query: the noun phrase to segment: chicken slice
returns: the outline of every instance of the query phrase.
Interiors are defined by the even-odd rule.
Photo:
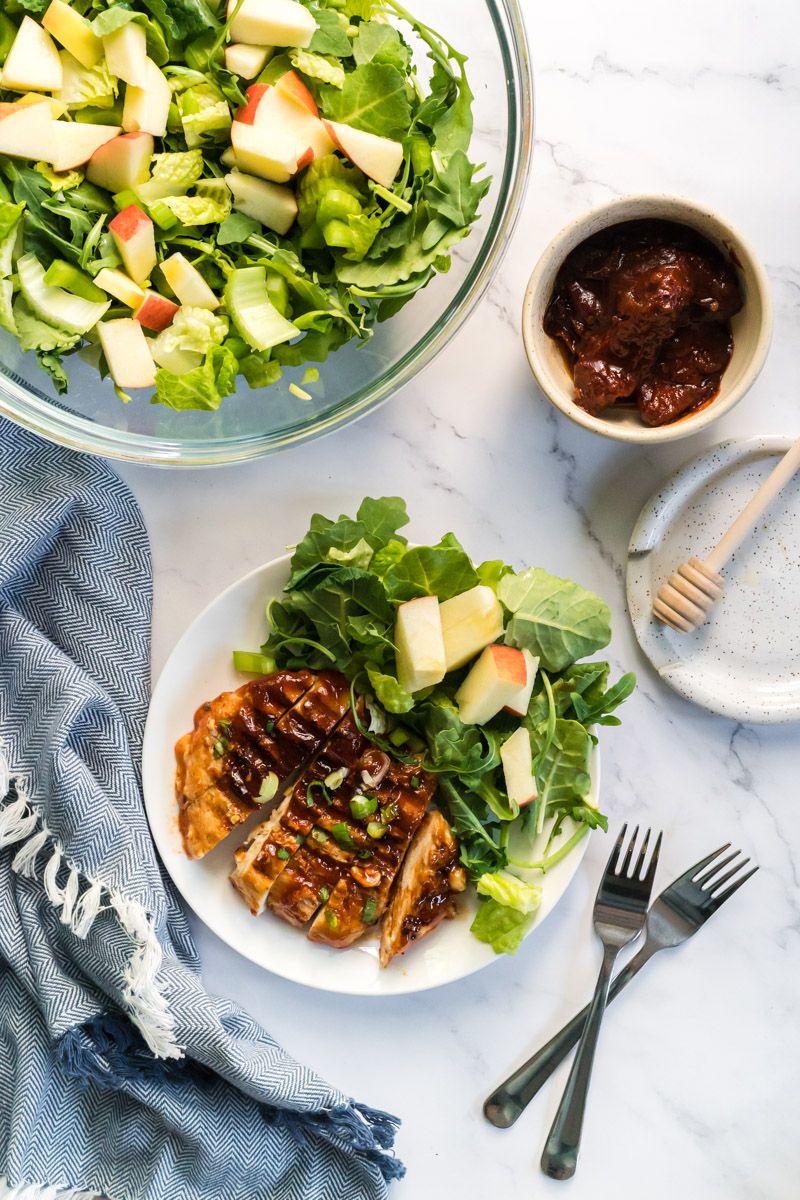
[[[383,968],[398,954],[403,953],[411,943],[427,936],[444,918],[454,914],[454,893],[463,891],[466,885],[466,874],[459,862],[459,847],[457,839],[444,816],[436,810],[427,813],[406,855],[383,923],[380,950],[380,963]]]
[[[200,720],[192,734],[177,743],[180,822],[186,853],[193,858],[201,857],[266,801],[312,758],[349,706],[349,688],[343,676],[335,672],[300,672],[280,672],[227,694],[199,710]],[[209,781],[204,788],[187,790],[187,783],[196,776]]]

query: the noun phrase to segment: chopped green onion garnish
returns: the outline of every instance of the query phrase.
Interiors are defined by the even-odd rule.
[[[324,782],[326,787],[332,791],[337,790],[343,782],[348,772],[346,768],[340,768],[327,776]]]
[[[358,851],[357,857],[362,860],[367,860],[372,858],[372,853],[368,848],[363,848]]]
[[[389,734],[389,741],[394,747],[399,747],[405,744],[408,740],[408,732],[401,727],[398,727]]]
[[[218,722],[219,727],[226,733],[228,733],[230,729],[231,725],[231,719],[220,719]]]
[[[338,919],[335,913],[328,909],[324,909],[325,917],[327,923],[331,929],[336,929],[338,925]]]
[[[311,832],[311,837],[316,841],[320,843],[324,843],[328,841],[328,834],[322,830],[314,828]]]
[[[387,830],[386,825],[376,821],[370,821],[367,826],[367,832],[370,837],[376,840],[383,838]]]
[[[321,798],[326,804],[331,805],[331,798],[324,783],[318,780],[311,782],[307,787],[305,801],[306,806],[313,807],[315,803],[314,790],[317,789],[321,792]]]
[[[266,675],[272,674],[276,671],[277,665],[273,657],[262,653],[246,651],[233,651],[233,669],[243,673]]]
[[[322,886],[319,892],[319,897],[323,902],[327,902],[330,896],[330,891],[328,887]]]
[[[302,400],[309,401],[313,398],[311,394],[294,383],[290,383],[288,389],[293,395]]]
[[[265,724],[265,729],[267,733],[271,734],[274,732],[276,723],[275,720],[268,720]]]
[[[276,794],[279,784],[278,776],[273,772],[269,772],[262,782],[259,791],[259,799],[264,802],[271,800]]]
[[[350,809],[354,818],[358,820],[364,820],[377,810],[378,804],[377,799],[373,796],[367,796],[360,794],[355,794],[350,801]]]
[[[349,849],[354,849],[355,845],[347,825],[343,822],[338,822],[331,826],[331,832],[336,841],[342,848]]]
[[[284,860],[288,860],[290,856],[289,851],[285,848],[281,847],[277,852],[277,858]]]
[[[227,744],[223,739],[219,738],[214,742],[213,749],[214,757],[221,758],[225,753],[227,748]]]
[[[374,920],[377,909],[377,903],[373,898],[369,898],[365,903],[362,910],[362,919],[364,923],[369,924]]]
[[[388,824],[397,817],[398,811],[396,803],[392,802],[381,808],[381,819],[384,824]]]
[[[410,780],[410,786],[415,790],[419,788],[421,782],[419,776],[413,775]]]

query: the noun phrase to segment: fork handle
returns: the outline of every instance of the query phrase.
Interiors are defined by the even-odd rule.
[[[575,1059],[541,1159],[542,1171],[550,1177],[561,1180],[571,1178],[575,1172],[589,1087],[599,1032],[607,1002],[613,965],[619,951],[619,947],[606,945],[594,995]]]
[[[483,1111],[487,1120],[498,1128],[508,1128],[513,1125],[550,1076],[579,1040],[590,1010],[589,1004],[530,1058],[508,1077],[486,1100]],[[615,998],[658,949],[644,944],[612,981],[607,1003]]]

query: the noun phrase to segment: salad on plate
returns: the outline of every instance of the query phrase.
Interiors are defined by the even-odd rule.
[[[231,881],[255,915],[267,910],[306,931],[309,939],[342,949],[380,924],[382,966],[457,910],[457,894],[472,885],[481,899],[471,932],[498,952],[514,952],[535,919],[546,873],[571,853],[589,830],[607,823],[592,801],[591,754],[599,726],[619,724],[616,710],[634,689],[631,673],[610,684],[608,662],[589,659],[610,640],[609,610],[602,600],[579,585],[532,566],[519,572],[499,559],[475,565],[452,533],[431,546],[410,545],[401,531],[409,519],[401,498],[364,499],[355,517],[312,517],[309,530],[293,551],[287,586],[266,607],[270,634],[260,650],[236,649],[232,662],[251,681],[199,706],[193,730],[178,741],[176,788],[183,848],[190,858],[203,858],[257,811],[262,816],[235,851]]]
[[[448,269],[452,249],[469,231],[490,181],[469,158],[472,100],[463,55],[394,0],[232,0],[226,8],[216,0],[123,0],[9,0],[0,14],[0,325],[36,356],[60,393],[70,386],[64,361],[75,352],[91,358],[125,401],[136,388],[151,388],[151,401],[179,410],[215,409],[242,377],[252,389],[277,383],[285,367],[307,367],[301,383],[288,386],[299,401],[308,399],[326,355],[351,339],[367,339],[376,321],[387,320],[436,274]]]

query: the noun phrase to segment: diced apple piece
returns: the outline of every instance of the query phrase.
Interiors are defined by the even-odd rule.
[[[122,124],[126,132],[144,131],[161,138],[166,132],[168,117],[172,94],[167,80],[156,64],[147,58],[145,71],[146,83],[143,88],[133,85],[127,85],[123,109]]]
[[[156,256],[153,221],[136,205],[130,205],[115,216],[108,226],[127,271],[131,278],[138,284],[143,283],[150,275],[156,264]]]
[[[55,91],[62,87],[62,66],[55,44],[47,31],[30,17],[25,15],[6,58],[2,71],[2,87],[14,91]]]
[[[122,318],[108,321],[101,321],[97,326],[100,342],[112,377],[116,385],[122,388],[143,388],[153,386],[155,382],[155,364],[141,325],[134,318]]]
[[[526,681],[517,694],[504,707],[506,712],[523,718],[527,713],[533,688],[539,665],[539,658],[532,655],[526,648],[522,653],[525,660],[527,673]]]
[[[530,736],[527,729],[521,725],[501,746],[500,753],[507,794],[512,803],[516,803],[521,809],[537,799],[538,793],[534,776]]]
[[[228,71],[245,79],[255,78],[263,69],[271,55],[271,48],[264,46],[249,45],[242,43],[234,43],[225,47],[224,56],[225,66]]]
[[[234,168],[236,165],[236,160],[235,153],[232,147],[229,146],[220,156],[220,161],[223,166],[230,168]]]
[[[522,650],[503,645],[493,644],[484,650],[456,693],[456,698],[461,719],[465,724],[484,725],[500,712],[507,704],[513,702],[527,682],[527,666]]]
[[[6,115],[6,109],[12,109],[16,106],[22,106],[41,103],[45,98],[40,93],[34,92],[29,92],[20,97],[14,104],[0,103],[0,110],[2,110],[2,115]],[[68,109],[67,105],[54,97],[50,97],[49,101],[52,120],[56,120],[67,113]]]
[[[272,89],[270,84],[264,83],[252,84],[245,90],[246,104],[236,111],[235,120],[242,123],[251,125],[255,124],[256,113],[263,97]]]
[[[154,148],[153,135],[140,131],[131,133],[120,134],[97,149],[89,161],[86,174],[90,182],[113,193],[133,189],[148,179]]]
[[[132,309],[138,308],[144,298],[144,291],[128,276],[123,272],[114,268],[102,268],[94,278],[95,284],[119,301]]]
[[[297,171],[298,148],[294,138],[282,133],[234,121],[231,128],[231,137],[237,165],[241,170],[277,183],[287,182]]]
[[[303,169],[313,158],[332,153],[334,145],[322,121],[312,114],[309,109],[276,87],[268,87],[257,96],[250,96],[262,85],[256,85],[248,90],[248,105],[241,111],[247,114],[249,122],[257,127],[293,137],[300,151],[297,169]]]
[[[141,24],[131,21],[103,38],[107,65],[110,73],[130,85],[140,89],[147,88],[149,84],[149,76],[145,29]]]
[[[317,29],[317,24],[309,10],[295,0],[243,0],[231,23],[230,34],[232,41],[261,46],[307,48]],[[235,11],[237,0],[228,0],[228,16]]]
[[[53,124],[49,102],[45,98],[41,98],[40,103],[33,105],[12,104],[0,114],[0,153],[11,156],[49,162],[54,150],[54,140],[51,132]]]
[[[140,305],[134,310],[134,317],[143,327],[156,332],[160,332],[171,324],[180,306],[167,298],[160,295],[154,291],[146,290]]]
[[[297,73],[292,70],[288,70],[276,81],[275,86],[276,91],[307,109],[310,114],[315,117],[319,116],[317,104],[310,90]]]
[[[478,585],[442,603],[440,609],[446,657],[446,670],[450,671],[466,664],[488,645],[497,640],[503,633],[503,611],[502,606],[492,588],[485,585]]]
[[[403,160],[403,148],[399,142],[332,121],[324,120],[324,125],[329,135],[336,146],[350,161],[370,178],[385,187],[390,187],[398,172]]]
[[[53,123],[51,132],[53,147],[49,158],[55,171],[62,172],[70,170],[87,163],[97,150],[120,133],[119,127],[87,123],[61,121]]]
[[[232,194],[232,204],[234,209],[259,221],[268,228],[281,235],[286,234],[293,224],[297,214],[297,203],[293,192],[290,188],[253,177],[235,170],[225,176],[225,181]]]
[[[443,680],[445,672],[445,655],[438,601],[436,597],[426,596],[407,601],[398,607],[394,634],[398,680],[404,691],[414,693]]]
[[[178,251],[162,261],[160,269],[170,287],[182,305],[213,310],[219,307],[219,300],[198,270]]]
[[[94,67],[104,55],[103,42],[93,31],[87,20],[62,0],[52,0],[42,19],[42,26],[70,53],[87,69]]]

